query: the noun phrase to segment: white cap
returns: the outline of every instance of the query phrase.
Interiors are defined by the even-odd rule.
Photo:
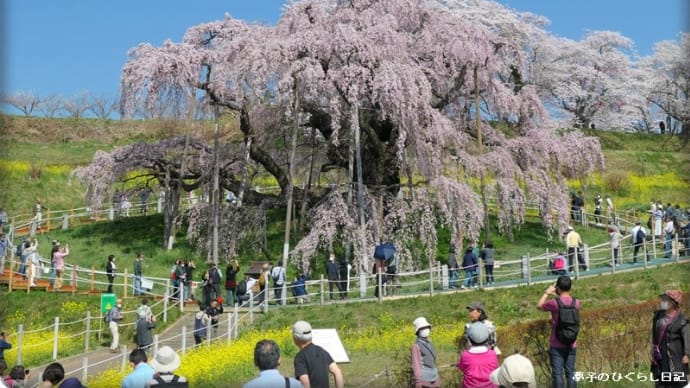
[[[413,322],[415,333],[416,334],[420,329],[428,327],[430,328],[432,325],[427,321],[425,317],[417,317]]]
[[[501,386],[510,387],[515,383],[524,382],[528,383],[528,388],[536,388],[535,375],[533,365],[529,359],[519,354],[515,354],[506,358],[500,368],[493,371],[489,376],[492,383]]]
[[[312,339],[312,327],[308,322],[304,321],[297,321],[292,328],[293,335],[299,339],[304,341]]]

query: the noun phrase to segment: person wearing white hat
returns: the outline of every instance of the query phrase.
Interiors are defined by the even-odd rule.
[[[425,317],[418,317],[413,322],[416,337],[416,341],[411,348],[411,359],[415,388],[440,387],[440,376],[436,364],[436,353],[434,345],[429,339],[431,328],[431,324],[427,321]]]
[[[533,365],[529,359],[519,354],[515,354],[506,358],[500,368],[497,369],[492,372],[489,377],[492,383],[502,388],[536,388],[535,375]]]
[[[495,351],[487,346],[489,339],[489,331],[486,325],[480,322],[473,322],[467,329],[467,336],[472,346],[462,352],[456,366],[459,370],[463,372],[463,379],[462,388],[468,388],[492,386],[488,376],[498,367],[498,357]]]
[[[180,368],[181,360],[178,354],[169,346],[163,346],[158,349],[150,363],[155,372],[152,379],[145,385],[148,387],[166,384],[166,386],[170,386],[174,382],[176,386],[183,387],[189,387],[185,377],[174,374],[174,371]]]

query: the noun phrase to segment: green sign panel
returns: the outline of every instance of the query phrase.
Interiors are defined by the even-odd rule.
[[[104,313],[108,311],[114,307],[116,303],[116,295],[112,293],[103,293],[105,294],[101,294],[101,312]]]

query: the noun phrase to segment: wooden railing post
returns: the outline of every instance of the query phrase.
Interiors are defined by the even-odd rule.
[[[125,298],[127,297],[128,285],[128,273],[127,269],[124,270],[123,281],[123,297]]]
[[[53,346],[53,350],[52,359],[53,361],[57,360],[58,352],[58,347],[59,329],[60,321],[59,317],[55,317],[54,322],[54,327]]]
[[[92,291],[92,293],[95,289],[95,266],[92,266],[90,277],[90,291]]]
[[[8,271],[9,275],[8,289],[8,293],[11,293],[13,289],[14,269],[15,260],[15,256],[11,254],[10,262],[10,266]]]
[[[324,293],[325,295],[324,277],[321,273],[319,285],[320,287],[320,303],[322,306],[325,302]]]
[[[185,355],[186,353],[186,348],[187,332],[187,328],[186,326],[182,326],[181,335],[181,349],[182,355]]]
[[[87,381],[88,377],[88,366],[89,366],[87,357],[83,357],[82,362],[82,381]]]
[[[72,277],[71,281],[72,289],[72,295],[74,295],[76,294],[77,286],[77,267],[75,263],[72,268]]]
[[[18,365],[22,364],[22,360],[23,338],[24,331],[23,327],[23,324],[19,324],[18,326],[17,337],[17,347],[16,345],[17,353],[17,365]]]
[[[167,322],[168,306],[168,299],[169,293],[168,295],[167,289],[166,291],[163,295],[164,300],[163,301],[163,322]]]
[[[233,310],[233,332],[234,338],[238,338],[238,322],[239,308],[239,304],[235,303]]]
[[[85,325],[85,341],[84,346],[85,352],[88,352],[90,344],[90,333],[91,315],[91,311],[87,310],[86,314]]]

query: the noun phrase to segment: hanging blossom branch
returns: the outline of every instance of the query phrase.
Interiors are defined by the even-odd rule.
[[[262,250],[266,229],[266,212],[263,206],[254,207],[250,206],[239,207],[223,205],[220,209],[219,218],[219,257],[226,262],[237,256],[240,246],[248,250],[257,252]],[[213,218],[207,216],[211,213],[210,203],[200,202],[191,207],[178,222],[178,226],[188,222],[187,237],[195,247],[198,254],[207,256],[211,254],[212,239],[208,232]]]
[[[386,215],[384,220],[386,241],[390,241],[395,244],[400,260],[400,268],[404,270],[416,270],[434,264],[438,242],[436,227],[438,221],[432,196],[428,196],[428,189],[418,189],[412,199],[400,198],[390,199]],[[420,243],[423,248],[421,252],[416,248]]]

